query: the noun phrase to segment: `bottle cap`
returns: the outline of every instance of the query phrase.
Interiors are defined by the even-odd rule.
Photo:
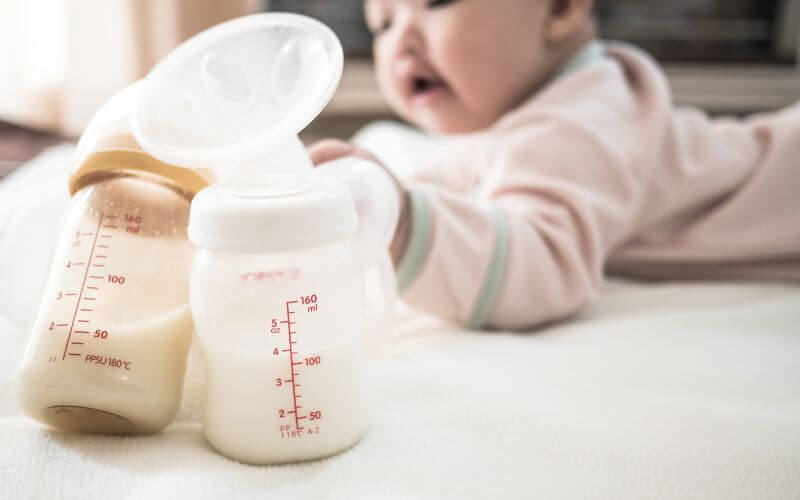
[[[189,239],[195,246],[211,250],[244,253],[268,253],[289,251],[318,246],[347,238],[356,232],[358,220],[350,193],[342,183],[316,175],[272,176],[267,182],[215,184],[199,192],[192,201],[188,231]]]

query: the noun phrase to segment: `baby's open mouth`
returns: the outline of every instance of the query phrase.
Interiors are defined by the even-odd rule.
[[[445,83],[441,80],[432,78],[418,77],[413,77],[411,81],[410,90],[410,97],[415,100],[421,99],[427,96],[433,96],[447,89]]]
[[[436,85],[436,82],[425,78],[415,78],[413,82],[412,93],[415,94],[429,90],[432,86]]]

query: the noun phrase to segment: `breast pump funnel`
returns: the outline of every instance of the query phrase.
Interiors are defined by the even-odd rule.
[[[294,178],[318,174],[297,134],[319,114],[335,93],[342,75],[343,53],[339,40],[327,26],[309,17],[286,13],[265,13],[238,18],[213,27],[191,38],[163,59],[144,79],[132,125],[135,137],[146,151],[161,161],[211,171],[217,181],[234,184],[268,182],[276,178]],[[356,237],[356,247],[367,267],[382,265],[383,296],[393,303],[397,290],[387,251],[398,218],[399,204],[392,179],[379,168],[362,160],[350,158],[336,161],[328,167],[319,169],[319,175],[338,180],[347,186],[354,200],[360,221]]]
[[[243,170],[252,175],[297,174],[310,170],[311,164],[297,136],[321,111],[334,94],[341,77],[343,62],[342,48],[334,33],[324,25],[308,17],[285,13],[269,13],[242,17],[213,27],[188,40],[163,59],[146,77],[132,125],[135,136],[144,149],[161,161],[196,168],[212,168],[222,177],[229,175],[244,177]]]

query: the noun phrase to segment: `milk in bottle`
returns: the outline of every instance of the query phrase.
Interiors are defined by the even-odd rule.
[[[160,430],[174,418],[180,402],[186,358],[193,330],[188,295],[188,280],[193,250],[186,236],[191,196],[208,182],[193,171],[164,164],[137,148],[135,141],[126,129],[125,111],[131,94],[130,88],[97,115],[104,120],[91,124],[85,137],[96,134],[88,145],[84,139],[79,147],[78,164],[69,182],[73,196],[60,233],[29,341],[17,374],[17,398],[21,409],[34,419],[63,430],[105,433],[148,433]]]

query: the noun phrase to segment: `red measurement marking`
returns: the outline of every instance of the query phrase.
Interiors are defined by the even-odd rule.
[[[117,227],[118,226],[109,224],[107,225],[101,226],[105,228],[109,228],[116,229]]]
[[[85,288],[90,289],[96,290],[100,288],[99,287],[89,286]]]
[[[89,320],[78,320],[79,323],[89,323]]]
[[[81,356],[81,354],[77,353],[69,353],[70,356]]]
[[[66,293],[65,296],[74,296],[78,294],[75,293]]]
[[[81,262],[79,263],[72,263],[72,266],[81,266],[85,264],[86,263]]]
[[[93,312],[93,309],[81,308],[80,310],[82,311],[89,312]]]
[[[62,324],[58,324],[55,326],[70,326],[66,323],[60,323]]]
[[[72,341],[71,344],[76,345],[82,345],[86,344],[84,342],[80,342]]]
[[[105,265],[98,264],[94,264],[91,266],[96,267],[105,267]]]
[[[107,258],[107,256],[103,255],[96,255],[95,258]]]
[[[76,330],[72,333],[77,333],[86,334],[90,333],[89,331],[77,330]]]
[[[294,371],[294,366],[302,363],[293,361],[292,340],[292,335],[296,333],[292,331],[292,327],[291,314],[294,314],[290,309],[291,304],[297,303],[297,301],[286,301],[286,320],[285,322],[287,325],[290,354],[290,363],[292,375],[291,379],[292,387],[293,404],[295,416],[295,426],[298,431],[303,429],[299,424],[300,417],[298,417],[297,412],[298,407],[297,402],[296,388],[300,385],[295,380],[296,373]]]
[[[88,274],[88,265],[84,274],[84,276],[79,297],[77,302],[66,342],[62,356],[62,360],[66,358],[67,351],[75,323],[77,314],[79,308],[80,300],[82,296]],[[98,226],[95,232],[95,236],[89,257],[89,261],[90,263],[97,243],[97,234],[99,231],[103,218],[104,214],[101,212],[100,218],[98,222]]]
[[[104,279],[104,276],[103,276],[94,275],[90,276],[90,278],[95,279]]]
[[[88,297],[84,297],[83,300],[96,300],[96,298]]]

